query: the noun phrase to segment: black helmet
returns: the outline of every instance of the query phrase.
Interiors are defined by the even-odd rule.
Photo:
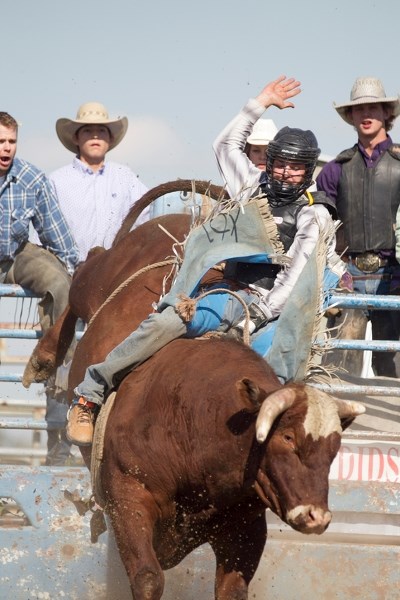
[[[311,184],[313,180],[313,175],[317,162],[320,151],[316,137],[310,130],[303,130],[295,128],[284,127],[276,134],[274,138],[269,144],[267,148],[266,169],[266,179],[265,190],[268,198],[272,206],[291,203],[301,196]],[[295,184],[282,180],[277,180],[273,178],[273,166],[276,159],[281,159],[285,161],[304,164],[305,168],[304,180],[300,184]]]

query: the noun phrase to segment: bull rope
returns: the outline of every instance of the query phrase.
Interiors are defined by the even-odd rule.
[[[153,269],[168,265],[172,265],[177,264],[176,258],[174,259],[168,259],[160,262],[154,263],[143,268],[133,274],[118,286],[107,298],[103,303],[97,310],[91,318],[87,326],[88,328],[98,315],[102,309],[132,281],[143,273]]]
[[[91,318],[87,326],[88,328],[98,315],[102,309],[132,281],[142,274],[153,269],[168,265],[177,265],[182,261],[175,249],[176,246],[182,246],[186,242],[180,242],[166,229],[158,223],[158,227],[174,241],[172,249],[176,257],[173,259],[166,259],[163,261],[151,264],[144,267],[130,276],[116,288],[97,310]]]

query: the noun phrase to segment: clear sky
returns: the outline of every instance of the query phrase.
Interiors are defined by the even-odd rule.
[[[287,0],[282,2],[266,0],[115,0],[111,2],[96,0],[14,0],[1,5],[1,41],[2,63],[0,109],[10,112],[20,123],[18,154],[48,172],[71,161],[73,155],[60,144],[55,132],[55,121],[60,117],[74,118],[79,105],[88,101],[99,101],[106,105],[111,116],[127,115],[130,125],[126,138],[108,157],[129,165],[149,187],[177,178],[199,178],[221,183],[212,150],[212,142],[223,127],[240,109],[249,97],[256,95],[266,83],[281,74],[293,76],[302,82],[302,94],[295,99],[296,108],[282,111],[273,108],[264,115],[274,119],[278,127],[288,125],[314,129],[324,154],[333,155],[355,143],[355,132],[336,113],[332,104],[348,101],[353,81],[360,76],[373,76],[382,79],[388,97],[400,93],[400,75],[398,65],[399,0]],[[400,143],[400,117],[391,135]]]

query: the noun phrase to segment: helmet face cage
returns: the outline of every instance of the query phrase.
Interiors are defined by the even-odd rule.
[[[300,130],[290,130],[290,128],[284,128],[290,131],[283,135],[278,134],[273,141],[270,142],[267,148],[266,167],[266,190],[269,201],[274,206],[291,203],[299,198],[313,182],[313,175],[320,152],[315,137],[311,132],[303,132]],[[287,163],[304,165],[305,169],[304,179],[298,183],[293,183],[283,180],[274,179],[273,170],[274,164],[277,159]],[[308,138],[293,132],[312,134]]]

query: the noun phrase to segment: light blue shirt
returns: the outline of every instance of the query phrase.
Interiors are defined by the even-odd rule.
[[[95,246],[101,246],[107,249],[111,247],[113,241],[125,217],[132,206],[148,189],[129,167],[111,162],[106,162],[100,170],[95,172],[75,156],[72,163],[57,170],[50,174],[49,178],[58,198],[60,206],[79,249],[80,261],[85,260],[90,249]],[[141,214],[134,227],[149,219],[149,209],[145,209]]]

